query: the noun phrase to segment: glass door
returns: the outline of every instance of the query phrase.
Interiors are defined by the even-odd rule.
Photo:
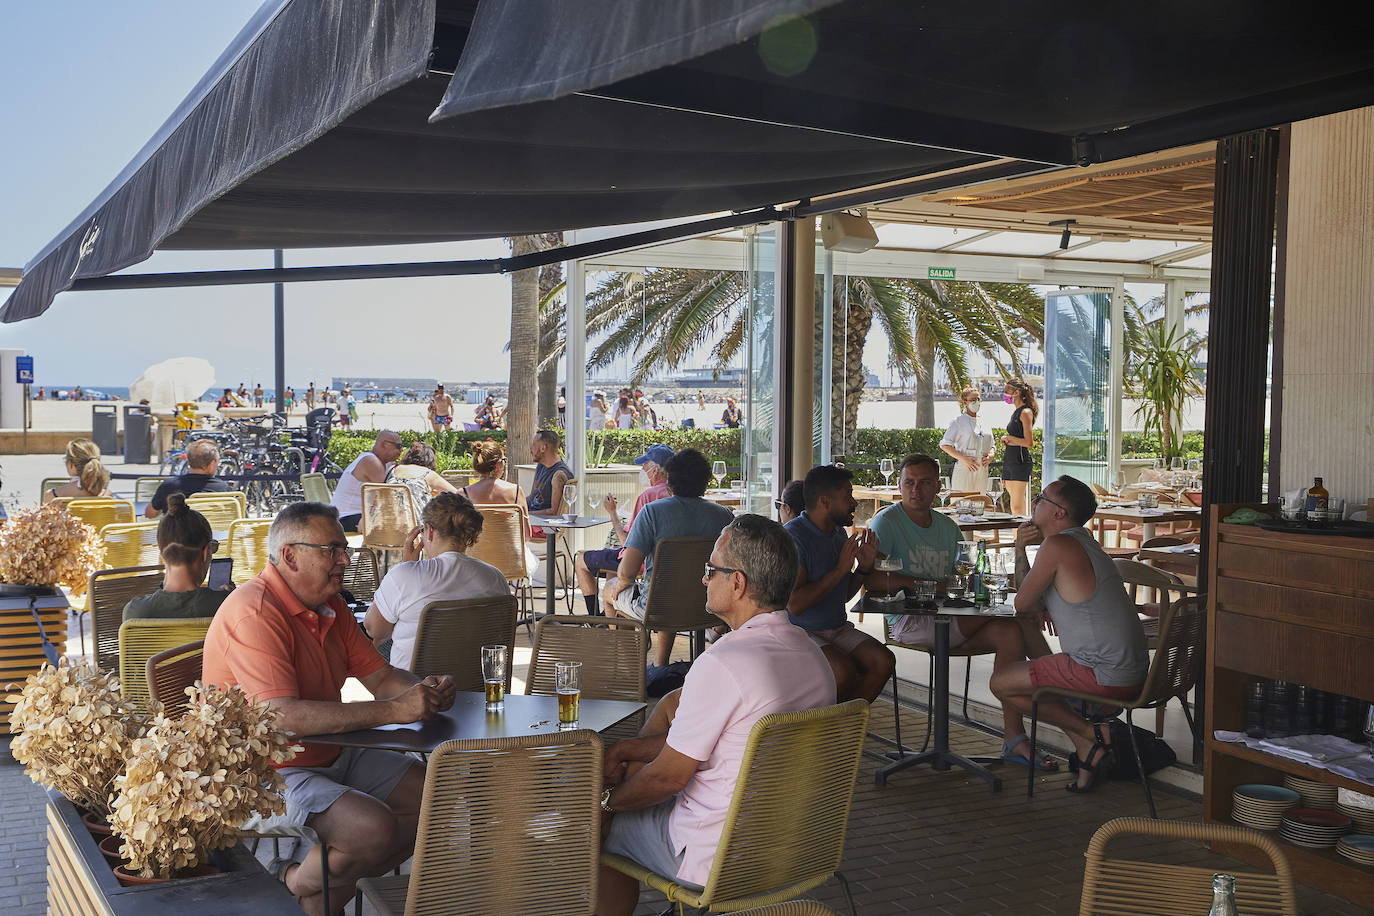
[[[1043,455],[1041,487],[1064,473],[1090,484],[1108,485],[1110,438],[1120,432],[1110,428],[1112,297],[1110,290],[1069,289],[1050,292],[1046,297]]]
[[[777,239],[777,226],[771,224],[752,228],[746,239],[746,263],[748,307],[746,330],[741,436],[740,441],[742,475],[746,483],[746,492],[742,502],[741,510],[771,517],[774,494],[775,440],[775,362]]]

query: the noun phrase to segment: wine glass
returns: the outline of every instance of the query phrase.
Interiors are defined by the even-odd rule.
[[[564,484],[563,493],[564,498],[571,511],[568,518],[576,518],[577,514],[577,502],[578,488],[576,484]]]
[[[939,494],[942,500],[943,501],[951,490],[951,481],[949,476],[941,476],[939,479]]]
[[[890,478],[895,471],[893,459],[888,458],[884,458],[880,460],[879,469],[884,478],[885,482],[884,487],[890,486]]]
[[[1000,506],[1003,489],[1003,480],[999,477],[991,477],[988,479],[986,492],[993,500],[994,508]]]
[[[712,474],[716,481],[716,488],[720,489],[722,480],[726,476],[727,470],[726,463],[722,460],[715,460],[712,466]]]
[[[1119,497],[1125,486],[1125,471],[1118,470],[1112,473],[1112,487],[1115,494]]]
[[[876,570],[889,574],[894,573],[900,573],[903,567],[902,561],[898,557],[885,555],[881,555],[877,559],[874,566]],[[889,588],[886,593],[887,600],[891,600],[893,590]],[[886,585],[891,585],[890,575],[886,577]]]

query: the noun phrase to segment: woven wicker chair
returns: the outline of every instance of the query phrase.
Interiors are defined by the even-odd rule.
[[[268,536],[272,519],[238,519],[229,524],[227,552],[233,560],[232,577],[236,584],[246,583],[264,570],[268,562]]]
[[[721,620],[706,610],[706,587],[702,578],[704,568],[716,541],[716,537],[672,537],[660,539],[656,544],[643,623],[649,631],[663,633],[689,632],[693,634],[692,658],[704,650],[704,631],[720,624]]]
[[[552,696],[556,694],[555,661],[576,660],[582,662],[582,695],[586,698],[647,702],[645,660],[648,635],[640,622],[623,618],[602,618],[579,616],[545,616],[535,627],[532,654],[526,678],[526,694]],[[600,734],[605,742],[610,743],[636,736],[644,721],[643,710]]]
[[[195,494],[186,498],[187,506],[203,515],[209,523],[213,531],[224,531],[229,529],[233,522],[247,517],[245,505],[239,498],[241,494],[223,493],[214,494]]]
[[[380,580],[376,554],[368,547],[354,549],[349,566],[345,570],[342,588],[352,596],[350,607],[355,610],[364,609],[371,604]]]
[[[900,642],[892,638],[890,623],[883,617],[884,643],[889,646],[921,652],[928,655],[927,686],[933,689],[935,656],[934,647],[920,644]],[[994,654],[992,649],[983,650],[961,646],[949,649],[949,658],[962,657],[966,658],[965,683],[962,698],[962,717],[968,722],[969,687],[971,682],[971,660],[973,656]],[[904,755],[909,749],[904,746],[900,733],[900,703],[898,697],[898,677],[895,667],[892,676],[892,687],[894,710],[894,739],[889,739],[881,735],[871,736],[885,744],[889,744],[896,748],[898,753]],[[933,717],[927,714],[925,734],[920,752],[925,752],[931,736]]]
[[[740,911],[737,916],[835,916],[835,911],[829,907],[817,901],[809,899],[799,899]]]
[[[161,565],[140,566],[98,570],[89,577],[87,599],[91,615],[95,660],[98,667],[107,670],[117,670],[119,663],[119,630],[123,620],[124,607],[134,598],[151,594],[161,588],[165,572]]]
[[[362,485],[362,512],[360,526],[364,545],[380,551],[398,551],[404,547],[405,537],[416,525],[416,516],[409,488],[403,484],[387,484],[367,483]]]
[[[1160,707],[1176,696],[1181,700],[1191,732],[1196,736],[1196,726],[1186,704],[1186,695],[1193,689],[1202,660],[1205,625],[1205,603],[1201,597],[1189,596],[1169,605],[1161,621],[1159,642],[1140,693],[1135,699],[1110,701],[1126,709],[1127,724],[1133,726],[1132,715],[1134,710]],[[1035,759],[1039,702],[1045,699],[1065,697],[1101,702],[1102,696],[1052,686],[1037,688],[1032,695],[1030,746],[1031,759]],[[1151,818],[1157,817],[1148,778],[1140,765],[1140,756],[1133,728],[1130,732],[1132,753],[1136,761]],[[1028,799],[1033,794],[1036,771],[1028,767]],[[1122,753],[1122,748],[1114,748],[1114,753]]]
[[[49,490],[53,490],[65,486],[70,482],[70,477],[46,477],[42,479],[39,494],[39,504],[42,504],[43,497]]]
[[[506,579],[520,606],[525,606],[530,600],[531,591],[529,579],[530,573],[526,560],[526,546],[529,528],[527,515],[519,506],[512,504],[479,504],[475,506],[483,517],[483,532],[468,549],[467,554],[498,569]]]
[[[138,502],[151,500],[162,483],[170,478],[163,476],[138,477],[134,483],[134,500]]]
[[[1106,823],[1095,832],[1085,853],[1086,862],[1079,912],[1080,916],[1098,916],[1102,914],[1139,914],[1143,916],[1189,916],[1206,912],[1212,898],[1212,877],[1217,868],[1176,865],[1163,862],[1107,858],[1106,847],[1113,839],[1134,836],[1195,840],[1228,846],[1244,846],[1268,860],[1274,872],[1237,871],[1229,863],[1226,870],[1234,876],[1237,910],[1242,913],[1275,916],[1295,916],[1299,913],[1291,865],[1275,840],[1254,830],[1235,826],[1119,817]],[[1157,850],[1160,843],[1152,841],[1148,849]]]
[[[305,473],[300,476],[304,500],[310,502],[329,504],[332,498],[332,494],[328,486],[327,478],[321,473]]]
[[[471,471],[459,470],[447,470],[441,472],[441,477],[456,488],[461,488],[474,482],[477,478]]]
[[[430,603],[421,610],[410,670],[418,676],[450,675],[458,691],[481,691],[483,687],[480,646],[501,644],[509,647],[508,652],[514,652],[516,624],[516,602],[513,596],[503,596]],[[506,688],[510,690],[513,659],[508,658]]]
[[[126,620],[119,628],[119,666],[121,694],[140,710],[147,711],[150,698],[147,677],[147,664],[149,659],[167,649],[178,647],[197,640],[203,640],[213,618],[146,618]]]
[[[602,764],[602,741],[592,730],[499,739],[450,741],[439,746],[429,759],[411,874],[360,880],[358,888],[379,913],[412,916],[523,916],[534,912],[546,916],[584,916],[593,912],[596,900]]]
[[[664,893],[669,901],[708,911],[733,911],[785,901],[824,883],[833,875],[839,878],[851,911],[855,908],[846,880],[839,873],[854,786],[869,714],[868,704],[858,698],[836,706],[763,716],[752,727],[725,824],[705,887],[699,894],[624,857],[603,853],[601,862]]]
[[[146,521],[107,525],[99,531],[105,547],[104,568],[122,568],[160,564],[161,558],[157,543],[158,521]]]
[[[1143,619],[1142,623],[1147,639],[1147,646],[1152,652],[1158,648],[1161,619],[1170,605],[1187,595],[1182,589],[1184,584],[1178,575],[1170,571],[1138,561],[1117,559],[1115,564],[1123,579],[1130,599]],[[1155,707],[1155,735],[1163,735],[1165,705]],[[1180,542],[1178,538],[1162,536],[1149,540],[1153,546],[1165,546]],[[1180,698],[1181,702],[1188,713],[1186,698]],[[1149,594],[1141,595],[1146,589]]]
[[[170,718],[177,718],[184,712],[189,699],[184,691],[202,677],[204,639],[158,652],[147,660],[145,671],[150,706],[154,703],[161,704],[165,715]]]
[[[71,499],[66,505],[66,510],[72,515],[99,531],[108,525],[122,523],[132,523],[134,519],[133,505],[131,501],[110,499]]]

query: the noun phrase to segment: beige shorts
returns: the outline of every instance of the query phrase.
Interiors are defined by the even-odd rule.
[[[612,603],[617,612],[623,616],[642,621],[644,620],[647,596],[642,593],[642,583],[638,580],[631,583],[621,590]],[[603,591],[603,596],[609,585],[617,580],[611,577]]]
[[[840,627],[826,630],[808,631],[810,637],[819,647],[829,645],[846,654],[853,654],[859,647],[868,642],[879,644],[873,637],[855,627],[852,622],[847,621]]]
[[[911,645],[933,646],[934,640],[935,617],[927,615],[902,615],[898,621],[890,625],[889,630],[891,642]],[[962,646],[967,640],[956,619],[949,625],[949,645],[951,649]]]

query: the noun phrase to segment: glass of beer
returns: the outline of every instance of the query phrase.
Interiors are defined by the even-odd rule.
[[[578,727],[581,684],[582,662],[560,662],[555,663],[555,675],[560,729],[574,729]]]
[[[504,645],[487,645],[481,647],[481,658],[486,708],[486,712],[497,712],[503,710],[505,691],[508,647]]]

